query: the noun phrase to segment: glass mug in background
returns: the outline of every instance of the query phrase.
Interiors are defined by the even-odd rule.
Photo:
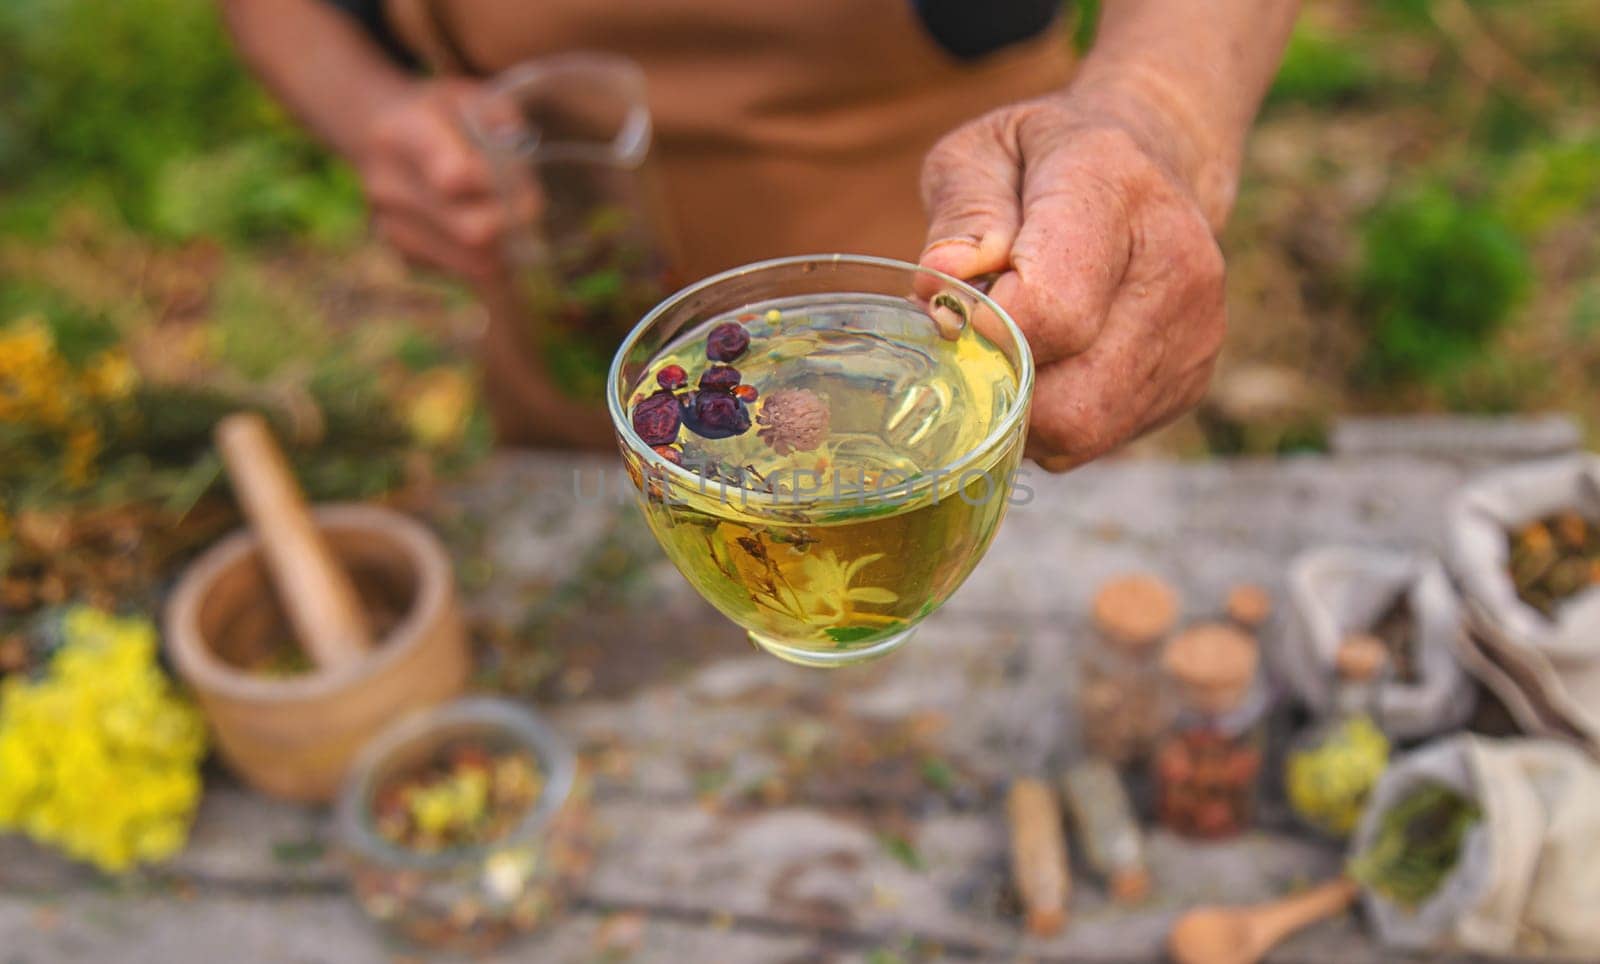
[[[510,226],[505,243],[508,284],[484,297],[503,342],[490,345],[486,362],[491,379],[514,365],[510,378],[525,383],[540,375],[541,385],[523,385],[531,395],[514,403],[545,424],[573,429],[575,411],[587,415],[575,441],[603,438],[603,410],[608,363],[626,333],[672,288],[670,238],[651,150],[652,126],[642,71],[628,58],[598,53],[573,53],[525,63],[501,73],[463,118],[468,132],[487,155]],[[495,358],[501,348],[513,348],[516,359]]]

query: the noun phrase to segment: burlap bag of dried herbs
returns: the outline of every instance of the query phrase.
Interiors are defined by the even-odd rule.
[[[1411,741],[1460,728],[1473,712],[1476,692],[1457,655],[1462,622],[1458,603],[1441,563],[1429,556],[1375,548],[1325,547],[1302,552],[1291,564],[1288,579],[1292,615],[1279,656],[1280,670],[1301,701],[1320,716],[1333,711],[1337,681],[1335,657],[1343,640],[1351,634],[1372,634],[1384,642],[1390,653],[1389,665],[1378,693],[1379,724],[1393,738]]]
[[[1367,910],[1385,944],[1412,951],[1454,951],[1592,961],[1600,958],[1600,765],[1575,746],[1552,740],[1500,740],[1464,735],[1431,744],[1396,760],[1378,785],[1352,843],[1350,869],[1361,883]]]
[[[1462,594],[1469,632],[1464,638],[1463,657],[1472,672],[1499,696],[1525,732],[1573,739],[1600,753],[1600,457],[1587,454],[1524,464],[1491,472],[1463,487],[1448,508],[1449,566]]]

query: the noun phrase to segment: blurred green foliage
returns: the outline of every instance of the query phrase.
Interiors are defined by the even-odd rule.
[[[1485,351],[1437,377],[1437,386],[1447,408],[1452,411],[1492,415],[1503,415],[1537,408],[1550,399],[1552,386],[1548,364],[1540,358],[1512,356],[1501,352]]]
[[[1524,235],[1535,235],[1565,219],[1600,205],[1600,136],[1571,141],[1560,141],[1537,144],[1512,159],[1497,189],[1497,209],[1508,224]]]
[[[1078,53],[1085,53],[1092,47],[1097,33],[1101,12],[1101,0],[1068,0],[1067,14],[1070,19],[1073,44]]]
[[[1380,74],[1361,45],[1346,38],[1331,36],[1302,19],[1296,26],[1285,51],[1280,69],[1269,93],[1269,103],[1303,103],[1313,105],[1349,103],[1371,94],[1380,83]]]
[[[1569,321],[1569,332],[1575,339],[1589,339],[1600,333],[1600,279],[1596,279],[1580,290],[1574,301]]]
[[[1514,92],[1495,88],[1486,94],[1482,108],[1472,120],[1467,132],[1474,148],[1492,156],[1508,156],[1537,146],[1551,137],[1551,130],[1548,117],[1531,107]]]
[[[39,233],[62,198],[104,197],[131,226],[174,240],[206,235],[233,240],[304,234],[331,241],[347,237],[360,223],[360,198],[355,182],[339,165],[304,138],[246,75],[221,31],[214,3],[203,0],[7,0],[0,7],[0,180],[10,209],[2,228]]]
[[[1370,215],[1364,228],[1362,261],[1358,281],[1359,297],[1371,325],[1366,358],[1367,373],[1382,378],[1422,379],[1438,382],[1480,353],[1509,318],[1531,285],[1532,270],[1521,240],[1487,202],[1461,196],[1444,185],[1432,184],[1385,200]]]

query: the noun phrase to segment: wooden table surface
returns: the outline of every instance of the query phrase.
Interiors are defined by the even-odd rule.
[[[569,914],[492,961],[808,962],[1158,960],[1165,931],[1180,910],[1202,902],[1239,903],[1274,897],[1335,872],[1339,851],[1296,835],[1270,801],[1261,828],[1227,844],[1196,845],[1156,832],[1149,839],[1156,894],[1133,910],[1109,905],[1100,883],[1079,864],[1068,930],[1050,941],[1023,937],[1006,891],[1001,795],[1007,775],[1069,745],[1074,641],[1082,636],[1087,599],[1101,580],[1134,567],[1164,573],[1183,589],[1186,618],[1215,616],[1230,585],[1248,579],[1279,593],[1287,563],[1299,550],[1326,543],[1437,546],[1445,497],[1472,469],[1448,460],[1400,455],[1214,463],[1112,462],[1062,477],[1028,474],[1034,500],[1012,510],[993,549],[966,586],[899,654],[868,666],[830,672],[797,669],[758,654],[689,590],[656,549],[636,510],[617,494],[617,463],[604,457],[504,456],[442,493],[432,517],[455,549],[485,645],[483,686],[515,692],[550,714],[593,766],[598,859]],[[414,956],[374,931],[344,892],[325,813],[260,799],[213,774],[189,849],[158,876],[110,883],[14,838],[0,839],[0,962],[385,961]],[[1355,914],[1312,928],[1281,947],[1273,961],[1349,963],[1403,959],[1378,948]],[[1284,617],[1280,607],[1262,639],[1270,660]]]

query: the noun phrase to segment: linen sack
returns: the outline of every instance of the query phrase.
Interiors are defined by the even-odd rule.
[[[1575,511],[1594,524],[1600,524],[1600,456],[1585,454],[1521,464],[1487,473],[1460,489],[1447,509],[1448,565],[1462,596],[1469,635],[1464,660],[1502,700],[1523,729],[1531,734],[1575,738],[1600,752],[1600,586],[1592,586],[1561,602],[1549,618],[1520,599],[1507,569],[1510,550],[1508,534],[1529,523],[1565,510]]]
[[[1292,617],[1286,629],[1280,669],[1299,698],[1319,716],[1332,712],[1337,682],[1335,657],[1342,640],[1350,634],[1370,631],[1399,596],[1404,597],[1413,622],[1414,681],[1402,681],[1392,674],[1380,683],[1377,697],[1380,725],[1393,739],[1414,740],[1457,729],[1473,714],[1477,693],[1457,654],[1462,631],[1460,605],[1441,563],[1427,555],[1375,548],[1323,547],[1300,553],[1291,564],[1288,581]]]
[[[1572,744],[1549,740],[1518,739],[1500,740],[1464,735],[1430,744],[1396,759],[1378,784],[1350,846],[1352,858],[1369,847],[1379,832],[1384,812],[1424,782],[1441,782],[1478,803],[1482,820],[1467,833],[1456,866],[1430,898],[1414,909],[1403,908],[1364,887],[1363,902],[1383,942],[1409,951],[1453,951],[1591,961],[1600,959],[1600,764]]]

